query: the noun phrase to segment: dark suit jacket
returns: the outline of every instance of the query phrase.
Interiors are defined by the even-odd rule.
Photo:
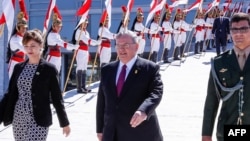
[[[97,118],[97,133],[103,133],[103,141],[114,141],[114,134],[119,141],[163,141],[163,139],[159,125],[157,116],[155,110],[161,100],[163,92],[163,85],[159,71],[159,66],[152,62],[138,57],[130,72],[129,73],[125,82],[119,98],[117,97],[116,84],[116,75],[119,63],[119,61],[116,61],[109,64],[102,68],[101,73],[101,80],[98,93],[96,114]],[[133,115],[137,110],[142,111],[146,113],[148,117],[142,124],[135,128],[131,128],[130,121]]]
[[[250,68],[250,59],[249,55],[243,70],[241,72],[234,50],[230,50],[214,58],[214,65],[216,73],[220,82],[227,88],[231,88],[236,85],[239,81],[241,76],[243,77],[244,91],[244,98],[243,111],[244,115],[242,118],[243,124],[250,125]],[[209,82],[208,83],[207,94],[205,103],[203,120],[202,135],[205,136],[211,136],[213,132],[213,129],[217,112],[219,107],[219,101],[212,75],[210,72]],[[237,119],[239,114],[238,111],[238,104],[239,100],[238,91],[236,91],[228,100],[223,102],[221,107],[219,116],[218,118],[217,131],[216,135],[219,137],[223,137],[224,125],[228,124],[233,125],[237,124]],[[219,86],[218,89],[220,92],[220,96],[223,97],[229,93],[221,90]]]
[[[52,114],[50,106],[50,96],[51,94],[52,103],[56,110],[61,128],[69,125],[69,123],[66,112],[64,106],[62,95],[60,88],[59,83],[58,73],[54,65],[51,64],[42,59],[39,64],[35,74],[32,81],[32,86],[31,90],[32,94],[32,99],[34,118],[37,124],[44,127],[49,127],[52,123]],[[10,80],[8,90],[1,102],[1,111],[3,114],[2,116],[4,125],[6,126],[12,123],[15,105],[18,99],[18,94],[17,82],[18,78],[24,67],[28,61],[17,64],[14,69],[13,74]]]
[[[213,24],[212,33],[213,34],[215,34],[216,38],[219,37],[221,37],[227,39],[227,35],[230,34],[229,25],[229,19],[225,17],[223,17],[223,21],[221,23],[220,18],[219,16],[218,18],[216,18]]]

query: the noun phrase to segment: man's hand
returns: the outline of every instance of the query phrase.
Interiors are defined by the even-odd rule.
[[[136,111],[131,119],[130,123],[131,127],[135,128],[136,127],[141,124],[145,119],[146,121],[147,116],[144,112],[140,111]]]
[[[212,141],[212,137],[210,136],[202,136],[202,141]]]
[[[101,133],[97,133],[97,137],[99,141],[102,141],[103,134]]]
[[[71,130],[69,126],[65,126],[67,127],[63,127],[63,134],[66,136],[64,137],[68,137],[70,133]]]

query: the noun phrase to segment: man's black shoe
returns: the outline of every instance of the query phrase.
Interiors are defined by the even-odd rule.
[[[163,63],[172,63],[170,61],[166,60],[164,60]]]
[[[86,93],[91,92],[91,89],[83,88],[83,89]]]
[[[181,60],[181,59],[177,57],[172,60]]]
[[[80,89],[79,90],[78,88],[77,93],[87,93],[89,91],[87,91],[82,88]]]

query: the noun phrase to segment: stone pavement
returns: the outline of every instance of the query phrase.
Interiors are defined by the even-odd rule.
[[[209,70],[210,70],[210,59],[216,55],[214,48],[212,51],[206,52],[204,56],[198,56],[191,53],[181,65],[179,61],[172,62],[169,66],[165,65],[161,65],[161,73],[164,84],[164,94],[161,102],[157,109],[160,124],[164,138],[164,140],[171,141],[197,141],[201,140],[201,133],[203,109],[206,93]],[[53,120],[53,124],[50,129],[47,141],[97,141],[95,129],[95,117],[96,95],[99,83],[97,82],[92,84],[93,92],[89,94],[77,94],[75,90],[72,90],[66,93],[64,98],[66,108],[70,122],[71,129],[71,133],[69,137],[64,137],[62,134],[62,130],[59,126],[57,117],[54,113]],[[0,141],[13,141],[11,126],[4,128],[1,124],[0,129]]]

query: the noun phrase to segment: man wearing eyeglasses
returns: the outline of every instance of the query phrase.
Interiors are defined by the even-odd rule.
[[[159,65],[153,62],[137,56],[138,44],[136,40],[137,36],[130,33],[119,33],[116,37],[116,48],[119,60],[110,63],[102,67],[101,72],[101,77],[97,101],[96,114],[97,136],[100,141],[163,141],[163,139],[156,112],[155,111],[161,100],[163,92],[163,85],[159,71]]]
[[[212,141],[212,135],[214,127],[215,118],[219,109],[219,102],[222,101],[220,112],[218,119],[216,136],[218,141],[227,141],[228,135],[223,131],[226,131],[225,125],[250,125],[250,63],[249,53],[250,51],[250,18],[248,14],[244,13],[235,13],[232,17],[230,23],[230,31],[233,41],[234,45],[233,49],[229,50],[222,54],[213,58],[211,61],[211,70],[208,83],[207,94],[204,109],[203,121],[202,132],[202,141]]]
[[[215,40],[216,51],[217,55],[220,55],[221,51],[221,47],[222,47],[222,51],[225,52],[226,50],[227,40],[229,37],[230,32],[229,31],[229,19],[226,17],[224,17],[224,13],[225,13],[222,9],[220,12],[220,16],[216,18],[213,24],[212,33],[213,36]]]

